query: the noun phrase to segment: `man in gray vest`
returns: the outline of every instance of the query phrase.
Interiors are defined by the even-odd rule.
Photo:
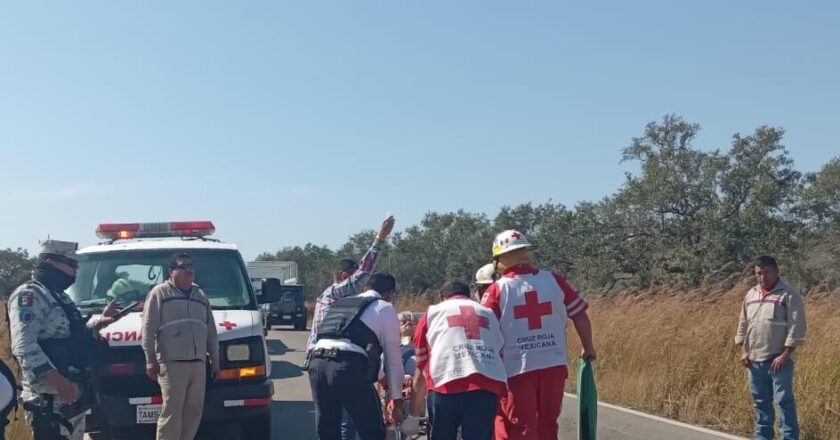
[[[341,438],[340,429],[343,407],[348,412],[362,440],[381,440],[385,438],[384,420],[380,403],[373,385],[378,376],[381,358],[384,358],[390,397],[393,401],[392,419],[399,425],[404,418],[401,393],[404,376],[400,346],[400,325],[395,311],[391,304],[395,295],[396,285],[394,277],[388,274],[373,274],[368,282],[366,292],[334,302],[325,315],[322,324],[317,330],[316,341],[312,347],[309,367],[310,383],[316,411],[317,434],[320,440],[337,440]]]
[[[106,307],[101,316],[85,322],[72,300],[64,291],[74,283],[78,266],[76,254],[78,243],[49,240],[44,243],[32,279],[17,288],[9,297],[8,306],[12,351],[21,368],[23,406],[35,440],[53,440],[62,439],[81,440],[84,432],[85,406],[79,401],[86,386],[86,373],[98,336],[95,332],[114,322],[117,309],[113,302]]]

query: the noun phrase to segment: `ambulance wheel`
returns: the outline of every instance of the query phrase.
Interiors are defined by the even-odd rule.
[[[270,414],[264,414],[266,415],[256,416],[242,422],[241,428],[242,430],[242,439],[254,440],[271,439],[271,419]]]

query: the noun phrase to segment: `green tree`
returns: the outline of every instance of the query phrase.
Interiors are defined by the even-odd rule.
[[[572,209],[552,201],[501,207],[494,217],[462,211],[426,214],[420,223],[395,234],[384,249],[378,269],[393,272],[403,291],[434,290],[449,278],[471,279],[478,267],[491,261],[490,248],[495,234],[507,229],[521,230],[536,246],[534,253],[538,264],[564,273],[580,287],[607,291],[617,285],[640,288],[664,284],[695,286],[739,272],[759,254],[777,255],[788,272],[809,285],[824,282],[840,282],[840,272],[835,263],[840,260],[840,157],[833,159],[817,172],[803,176],[794,166],[794,162],[783,144],[784,129],[762,126],[746,137],[735,133],[727,151],[695,146],[700,126],[671,113],[652,123],[621,152],[622,161],[638,164],[638,171],[627,174],[625,183],[613,194],[598,201],[582,201]],[[351,236],[335,253],[323,245],[288,248],[260,258],[298,261],[309,294],[318,293],[331,282],[337,258],[360,258],[373,240],[374,231],[365,230]]]
[[[456,278],[470,281],[478,268],[490,261],[491,256],[490,252],[493,236],[489,220],[485,215],[459,211],[452,213],[428,213],[418,226],[409,227],[404,232],[393,235],[393,272],[403,286],[415,290],[435,289],[441,286],[447,279]]]
[[[830,161],[818,172],[805,174],[802,193],[802,201],[800,210],[807,220],[816,225],[826,225],[840,222],[840,157],[835,157]]]
[[[762,254],[784,255],[794,251],[794,240],[797,230],[801,225],[795,218],[795,208],[800,190],[801,173],[794,169],[794,163],[782,143],[784,129],[762,126],[749,136],[734,135],[727,165],[721,179],[721,191],[723,199],[722,230],[726,239],[726,259],[742,264]]]
[[[36,258],[30,258],[28,252],[24,249],[19,248],[15,250],[8,248],[4,250],[0,250],[0,295],[7,296],[16,288],[25,281],[30,278],[32,269],[34,269],[36,262]]]
[[[634,138],[630,146],[624,149],[622,157],[624,161],[639,161],[640,175],[628,174],[626,183],[613,202],[613,215],[622,219],[616,230],[615,240],[641,262],[648,265],[649,272],[645,275],[643,267],[631,268],[640,276],[644,284],[672,279],[692,285],[699,283],[710,259],[697,258],[698,254],[717,253],[710,246],[709,234],[713,233],[719,207],[718,180],[726,162],[718,151],[701,151],[692,145],[701,127],[697,124],[689,123],[675,115],[666,115],[661,123],[649,122],[642,137]]]

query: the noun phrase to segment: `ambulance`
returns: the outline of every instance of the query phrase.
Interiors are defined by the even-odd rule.
[[[172,255],[183,251],[191,256],[196,270],[196,282],[208,297],[216,323],[220,348],[220,376],[212,380],[208,377],[201,432],[208,432],[230,438],[269,439],[271,430],[271,405],[274,388],[271,378],[271,364],[263,333],[260,304],[279,300],[280,280],[265,279],[259,299],[254,293],[244,262],[236,246],[210,238],[216,229],[211,221],[194,222],[100,224],[96,231],[97,236],[108,241],[79,250],[78,278],[68,292],[85,316],[96,316],[107,303],[115,299],[120,309],[139,302],[126,317],[99,331],[108,345],[97,361],[94,373],[98,403],[87,415],[87,430],[94,433],[93,437],[114,438],[143,431],[153,431],[160,412],[162,399],[158,384],[146,377],[145,358],[141,346],[142,303],[150,290],[169,278],[169,262]]]

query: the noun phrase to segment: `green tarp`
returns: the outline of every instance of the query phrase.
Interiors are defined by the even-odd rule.
[[[592,361],[584,359],[579,359],[578,363],[577,380],[578,422],[578,440],[596,440],[597,418],[597,394]]]

